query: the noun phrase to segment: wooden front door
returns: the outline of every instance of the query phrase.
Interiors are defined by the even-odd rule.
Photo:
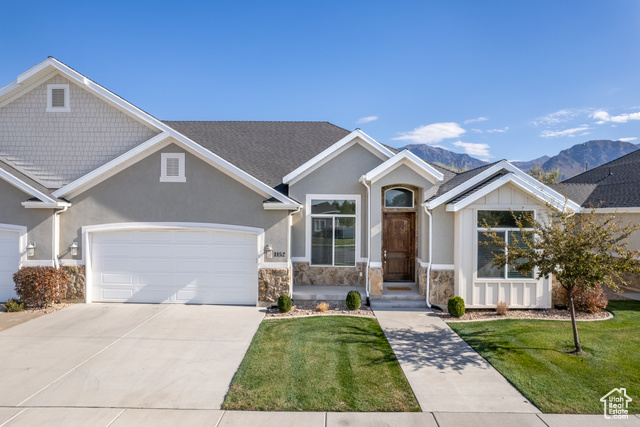
[[[414,269],[415,261],[415,212],[396,212],[398,213],[385,212],[383,215],[383,259],[384,281],[415,281]]]

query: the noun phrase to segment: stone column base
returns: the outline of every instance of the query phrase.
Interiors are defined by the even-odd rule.
[[[370,295],[382,295],[383,291],[383,272],[382,268],[369,268],[369,273],[368,271],[370,290]]]
[[[264,302],[277,302],[279,296],[284,294],[290,296],[291,296],[291,273],[289,268],[260,268],[258,276],[259,294],[259,301]]]
[[[68,278],[67,285],[67,290],[65,298],[67,300],[85,301],[85,266],[61,266],[60,268],[67,273]]]
[[[454,296],[454,270],[432,270],[430,273],[430,292],[429,299],[430,303],[443,307],[447,306],[449,298]]]

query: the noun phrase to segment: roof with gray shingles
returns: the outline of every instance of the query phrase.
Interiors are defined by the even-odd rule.
[[[499,171],[501,172],[496,173],[472,188],[449,201],[446,203],[455,203],[460,201],[464,199],[477,192],[483,188],[489,185],[503,176],[512,173],[510,172]]]
[[[638,150],[566,180],[554,186],[555,189],[585,207],[619,208],[626,207],[640,207],[640,150]]]
[[[0,157],[0,168],[37,190],[45,194],[55,200],[60,201],[64,201],[66,200],[57,198],[51,194],[53,189],[49,189],[37,181],[36,181],[18,169],[10,162],[4,158]],[[31,198],[32,199],[27,199],[33,201],[39,200]]]
[[[163,121],[169,126],[270,186],[277,187],[282,183],[282,178],[350,133],[349,131],[327,122],[285,122],[233,121]]]

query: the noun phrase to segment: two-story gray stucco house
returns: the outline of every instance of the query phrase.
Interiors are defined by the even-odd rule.
[[[404,281],[418,283],[421,293],[440,305],[453,295],[463,295],[468,307],[491,307],[502,300],[514,307],[551,307],[551,281],[491,267],[489,250],[476,244],[482,236],[478,218],[497,218],[508,239],[517,230],[503,211],[542,211],[548,203],[579,211],[581,206],[527,175],[505,160],[458,174],[383,145],[358,129],[352,132],[325,122],[180,122],[160,121],[52,57],[18,76],[17,80],[0,90],[0,232],[0,301],[14,296],[11,275],[22,265],[59,265],[71,272],[70,295],[91,302],[124,302],[228,304],[256,304],[271,300],[299,285],[362,285],[371,296],[383,293],[383,281]]]

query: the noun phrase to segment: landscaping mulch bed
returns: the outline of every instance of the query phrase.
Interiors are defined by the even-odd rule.
[[[374,317],[372,310],[368,307],[363,305],[357,310],[349,310],[345,304],[329,304],[330,308],[326,311],[323,312],[317,311],[315,305],[299,305],[301,306],[294,305],[288,313],[281,313],[276,306],[267,308],[266,318],[280,318],[303,317],[323,315],[345,315],[365,317]]]
[[[507,312],[505,316],[498,315],[494,309],[475,309],[471,310],[467,310],[462,317],[456,318],[441,310],[434,310],[435,313],[447,322],[475,321],[507,319],[535,319],[558,320],[570,320],[570,314],[568,310],[552,309],[528,310],[514,309]],[[597,313],[589,313],[577,312],[576,315],[577,320],[602,320],[610,318],[611,314],[605,309]]]

